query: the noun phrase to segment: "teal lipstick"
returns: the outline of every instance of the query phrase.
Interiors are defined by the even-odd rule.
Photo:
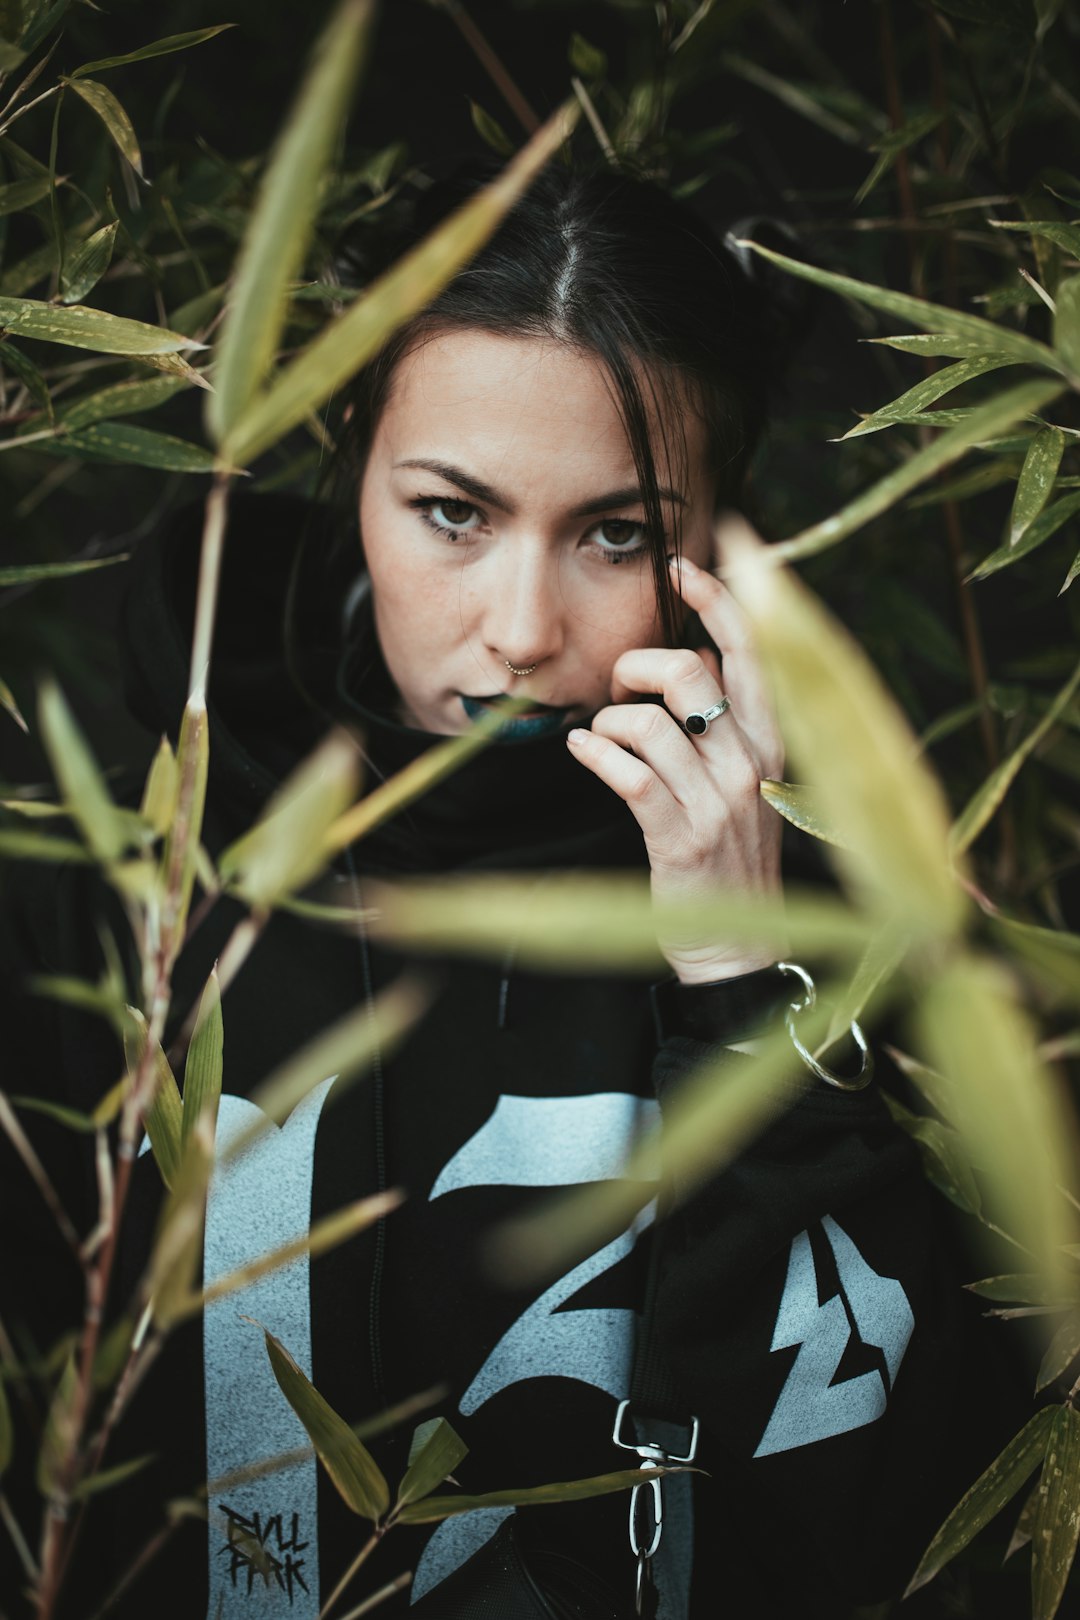
[[[499,728],[497,740],[501,743],[513,743],[530,741],[556,734],[566,726],[569,709],[537,704],[537,712],[508,717]],[[460,694],[464,710],[470,721],[477,721],[498,706],[498,698],[477,698],[464,694]]]

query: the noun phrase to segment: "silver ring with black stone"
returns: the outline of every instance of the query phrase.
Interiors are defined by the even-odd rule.
[[[683,723],[684,730],[693,737],[704,735],[712,721],[725,714],[731,706],[730,699],[724,695],[719,702],[702,712],[694,712],[687,716]]]

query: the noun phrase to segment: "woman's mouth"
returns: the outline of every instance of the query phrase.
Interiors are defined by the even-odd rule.
[[[567,724],[571,711],[569,707],[557,707],[537,702],[524,711],[509,717],[499,728],[498,739],[499,743],[525,741],[556,734]],[[505,693],[478,698],[467,694],[459,694],[467,718],[474,722],[497,708],[505,699]]]

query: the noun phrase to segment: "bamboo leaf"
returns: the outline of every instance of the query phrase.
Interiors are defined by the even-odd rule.
[[[1044,239],[1064,249],[1075,257],[1080,257],[1080,227],[1060,221],[1011,221],[989,220],[989,224],[996,229],[1027,234]]]
[[[209,733],[204,687],[199,685],[186,702],[179,735],[177,804],[164,849],[162,867],[166,882],[166,897],[161,926],[166,955],[175,958],[183,936],[195,880],[209,766]]]
[[[98,352],[139,356],[167,353],[204,346],[182,334],[80,305],[62,307],[41,301],[0,296],[0,326],[13,333],[37,340],[59,343]]]
[[[29,735],[29,728],[26,721],[10,688],[7,683],[0,679],[0,705],[13,719],[23,732]],[[0,570],[0,585],[4,582]]]
[[[1080,379],[1080,275],[1075,275],[1059,283],[1056,295],[1056,310],[1053,335],[1055,351],[1074,380]]]
[[[860,1019],[874,996],[890,981],[905,959],[911,942],[907,934],[888,924],[869,940],[856,968],[855,972],[840,1001],[833,1010],[826,1038],[826,1045],[831,1045],[847,1031],[851,1023]]]
[[[973,378],[1017,362],[997,356],[981,355],[959,361],[934,373],[915,385],[889,404],[876,410],[845,433],[840,442],[879,431],[892,425],[909,421],[946,394]]]
[[[1023,1273],[1019,1274],[1005,1274],[987,1278],[965,1285],[968,1290],[980,1297],[1002,1303],[1041,1304],[1051,1305],[1060,1302],[1060,1297],[1048,1290],[1044,1279],[1037,1274]]]
[[[1080,1354],[1080,1313],[1074,1312],[1056,1331],[1044,1356],[1037,1375],[1035,1389],[1036,1395],[1065,1376]]]
[[[219,982],[215,968],[210,974],[201,996],[199,1008],[186,1059],[181,1126],[181,1147],[185,1146],[197,1121],[206,1113],[210,1135],[214,1131],[222,1085],[223,1057],[223,1023]]]
[[[73,1501],[82,1501],[114,1488],[140,1472],[151,1463],[157,1460],[156,1454],[147,1454],[84,1477],[75,1487],[71,1494]]]
[[[815,524],[798,535],[770,548],[778,559],[789,561],[816,554],[830,547],[888,509],[914,489],[957,459],[974,445],[1001,432],[1027,416],[1042,410],[1062,391],[1061,385],[1044,379],[1035,379],[1019,384],[966,413],[964,417],[833,516]]]
[[[178,765],[168,737],[163,735],[147,776],[140,806],[140,815],[151,825],[158,836],[164,837],[168,833],[175,811],[179,780]]]
[[[823,807],[818,790],[801,785],[764,778],[760,784],[761,795],[788,821],[803,831],[826,842],[843,847],[844,841],[833,827],[829,826],[823,812]]]
[[[172,398],[185,387],[187,379],[173,376],[161,376],[124,381],[84,396],[61,408],[57,414],[66,429],[75,432],[102,421],[154,409]]]
[[[64,78],[60,81],[66,84],[96,113],[120,152],[142,178],[142,159],[137,137],[129,117],[122,105],[109,87],[89,78],[73,79]]]
[[[574,73],[587,82],[604,79],[608,71],[608,61],[604,52],[590,43],[579,32],[575,31],[571,35],[569,47],[569,63]]]
[[[983,579],[1025,556],[1049,539],[1068,521],[1080,511],[1080,490],[1056,501],[1031,521],[1018,541],[1001,546],[989,556],[968,576],[968,580]]]
[[[8,568],[0,568],[0,586],[20,585],[76,576],[129,561],[130,554],[124,553],[104,558],[53,564],[16,565]]]
[[[124,465],[136,465],[193,474],[211,474],[217,465],[213,453],[196,444],[133,424],[109,422],[100,422],[79,430],[58,435],[51,443],[38,445],[39,449],[64,457],[71,456],[84,460]]]
[[[1080,550],[1070,567],[1063,584],[1058,594],[1062,594],[1069,588],[1080,573]]]
[[[437,1418],[418,1429],[411,1449],[407,1470],[399,1486],[395,1507],[395,1515],[411,1502],[427,1497],[450,1476],[468,1453],[469,1447],[445,1419]],[[417,1447],[416,1441],[422,1434],[423,1438]]]
[[[0,217],[8,215],[28,208],[49,194],[53,187],[53,177],[47,172],[44,174],[6,184],[0,186]]]
[[[1031,1255],[1031,1268],[1046,1277],[1048,1287],[1066,1289],[1061,1248],[1072,1237],[1069,1206],[1059,1190],[1073,1185],[1074,1124],[1060,1078],[1038,1058],[1036,1033],[1026,1012],[1016,1000],[1016,984],[1002,965],[985,958],[959,957],[931,978],[918,1014],[926,1051],[949,1086],[950,1106],[971,1161],[979,1165],[987,1200],[1001,1226]]]
[[[119,223],[113,221],[92,234],[66,261],[61,286],[61,297],[64,304],[78,304],[103,276],[110,264]]]
[[[275,1377],[283,1393],[307,1432],[319,1458],[346,1505],[355,1513],[374,1522],[380,1521],[390,1505],[389,1486],[373,1458],[349,1426],[322,1397],[280,1341],[264,1329],[267,1351]]]
[[[182,1154],[182,1104],[179,1089],[167,1058],[159,1043],[155,1041],[153,1055],[154,1082],[150,1100],[145,1110],[144,1123],[156,1161],[166,1186],[172,1189],[176,1181]],[[129,1074],[134,1077],[140,1065],[149,1035],[149,1030],[143,1015],[138,1009],[129,1006],[124,1031],[125,1057]]]
[[[36,1478],[38,1489],[44,1497],[53,1497],[59,1489],[64,1465],[77,1440],[75,1410],[78,1391],[78,1377],[74,1349],[68,1355],[50,1402],[37,1459]]]
[[[12,1104],[27,1111],[39,1113],[54,1120],[66,1128],[74,1130],[82,1134],[91,1134],[97,1130],[98,1126],[92,1117],[70,1107],[45,1099],[22,1096],[12,1096],[10,1100]]]
[[[980,1216],[982,1208],[981,1195],[959,1133],[937,1120],[913,1114],[888,1093],[883,1092],[883,1098],[894,1120],[916,1143],[926,1178],[951,1202],[968,1214]]]
[[[952,1511],[932,1540],[905,1592],[905,1598],[929,1581],[977,1535],[1013,1498],[1043,1459],[1053,1424],[1054,1410],[1046,1407],[1033,1416],[981,1476]]]
[[[184,50],[199,44],[235,26],[232,22],[163,37],[131,52],[92,61],[76,68],[71,75],[72,79],[79,79],[93,73],[171,53]]]
[[[576,101],[559,109],[507,166],[501,174],[374,283],[298,355],[230,427],[222,449],[232,465],[245,466],[300,422],[361,368],[394,331],[434,297],[464,263],[483,245],[510,207],[570,133],[577,116]]]
[[[69,839],[56,838],[27,831],[2,829],[0,833],[0,855],[6,855],[14,859],[27,859],[55,863],[71,862],[88,864],[92,859],[83,846]]]
[[[359,778],[359,756],[355,743],[344,730],[336,730],[291,774],[253,827],[220,855],[218,866],[221,879],[253,906],[266,907],[309,882],[326,862],[325,841],[331,827],[355,799]]]
[[[870,143],[871,149],[880,154],[869,174],[856,193],[854,200],[857,205],[862,203],[894,163],[898,155],[934,129],[942,121],[943,113],[931,111],[912,118],[899,128],[892,129],[875,141]]]
[[[845,842],[834,858],[855,890],[884,921],[919,938],[938,930],[950,932],[959,921],[962,904],[947,862],[947,810],[938,781],[915,755],[915,741],[906,719],[860,646],[792,574],[774,564],[775,547],[764,547],[745,525],[732,520],[722,529],[723,560],[730,585],[750,619],[775,688],[783,732],[801,776],[819,793],[823,816]]]
[[[53,419],[52,403],[47,384],[38,367],[9,341],[0,340],[0,365],[22,383],[35,403],[48,417],[51,423]]]
[[[431,1496],[403,1507],[398,1521],[407,1524],[431,1523],[465,1513],[499,1506],[537,1506],[578,1501],[625,1490],[666,1473],[687,1471],[682,1469],[649,1468],[645,1469],[628,1469],[580,1480],[491,1492],[474,1496]]]
[[[1060,717],[1080,688],[1080,663],[1069,680],[1057,695],[1044,714],[1018,746],[991,774],[969,801],[954,824],[950,834],[950,847],[957,854],[962,854],[972,845],[989,822],[1002,802],[1024,763]]]
[[[82,831],[92,852],[102,861],[108,863],[118,859],[128,842],[124,822],[114,805],[81,731],[58,686],[49,678],[42,685],[39,702],[38,716],[44,744],[64,800]]]
[[[1080,1538],[1080,1416],[1068,1406],[1061,1406],[1055,1414],[1039,1482],[1032,1526],[1032,1620],[1053,1620],[1059,1609]]]
[[[206,1196],[214,1160],[214,1142],[207,1119],[198,1119],[179,1155],[180,1105],[177,1097],[176,1146],[179,1163],[163,1207],[143,1286],[143,1298],[149,1302],[155,1322],[166,1330],[185,1315],[202,1255]]]
[[[372,11],[369,0],[347,0],[337,6],[317,43],[310,66],[292,110],[270,158],[243,241],[227,311],[218,342],[214,392],[207,404],[207,421],[216,443],[228,437],[262,386],[271,367],[286,318],[289,287],[299,273],[318,209],[320,187],[365,51]]]
[[[966,352],[982,355],[995,354],[1058,373],[1062,370],[1061,362],[1050,348],[1012,329],[913,296],[837,274],[785,256],[754,242],[740,243],[779,266],[784,271],[896,317],[907,320],[934,336],[960,339],[976,346]],[[900,339],[883,340],[899,346]]]
[[[504,158],[513,157],[514,145],[498,121],[473,99],[469,98],[471,121],[476,132],[488,147]]]
[[[1065,434],[1058,427],[1048,426],[1041,429],[1033,438],[1026,454],[1016,490],[1010,519],[1009,544],[1014,547],[1043,509],[1052,491],[1066,444]]]

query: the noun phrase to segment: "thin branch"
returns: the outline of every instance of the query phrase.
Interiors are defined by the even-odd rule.
[[[436,0],[437,4],[449,14],[527,135],[532,136],[540,127],[541,121],[494,50],[458,0]]]
[[[41,1161],[22,1128],[6,1095],[0,1091],[0,1122],[10,1139],[49,1208],[65,1241],[81,1264],[80,1239]]]
[[[359,1620],[380,1604],[401,1591],[406,1590],[411,1584],[414,1575],[409,1570],[385,1585],[346,1615],[342,1620]]]
[[[328,1598],[319,1611],[318,1620],[327,1620],[328,1615],[355,1575],[370,1556],[382,1538],[384,1531],[376,1529],[370,1538],[361,1548],[357,1556],[341,1578]]]
[[[594,103],[582,81],[576,75],[571,77],[571,84],[604,156],[609,163],[617,166],[618,161],[614,147],[597,111]]]

